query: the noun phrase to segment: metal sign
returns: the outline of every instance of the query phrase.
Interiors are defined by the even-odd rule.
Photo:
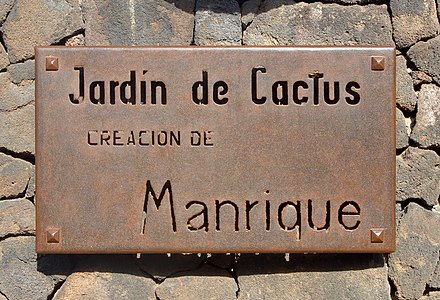
[[[212,252],[392,252],[395,246],[395,50],[390,47],[95,47],[36,47],[36,79],[37,253]]]

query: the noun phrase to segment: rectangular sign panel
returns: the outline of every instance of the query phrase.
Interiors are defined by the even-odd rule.
[[[390,47],[167,47],[37,47],[36,52],[36,75],[37,253],[220,252],[392,252],[395,246],[395,50]]]

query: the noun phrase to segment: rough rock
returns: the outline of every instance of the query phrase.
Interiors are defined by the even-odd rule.
[[[0,113],[7,111],[12,111],[18,108],[26,105],[33,101],[35,92],[34,83],[30,82],[19,86],[12,83],[12,78],[8,72],[0,73]]]
[[[405,118],[403,114],[400,110],[396,108],[396,149],[400,149],[408,147],[409,143],[409,139],[408,130]]]
[[[1,43],[0,44],[0,70],[2,70],[6,68],[9,64],[9,59],[6,51]]]
[[[407,70],[406,63],[406,59],[402,56],[397,56],[396,61],[396,102],[398,107],[407,112],[411,112],[414,111],[417,103],[417,96],[414,90],[413,83],[410,75]]]
[[[433,147],[440,147],[440,88],[432,83],[428,85],[422,85],[419,93],[418,106],[415,125],[411,134],[411,139],[415,141],[419,145],[424,148]]]
[[[0,242],[0,291],[10,300],[20,299],[21,300],[44,300],[48,298],[57,282],[54,278],[45,275],[37,270],[37,256],[35,250],[35,237],[29,236],[22,236],[6,239]]]
[[[275,255],[263,254],[258,256],[252,255],[242,255],[237,265],[238,281],[240,288],[239,299],[250,299],[254,300],[265,299],[269,294],[271,299],[307,300],[318,299],[390,299],[390,289],[387,279],[387,269],[382,255],[360,254],[333,255],[329,254],[311,255],[291,255],[289,263],[284,260],[284,255]]]
[[[438,261],[435,269],[428,283],[428,285],[432,288],[436,289],[440,289],[440,261]]]
[[[241,45],[242,31],[240,6],[236,0],[217,0],[213,1],[209,0],[198,0],[196,3],[194,41],[196,45]]]
[[[295,3],[291,1],[275,0],[264,1],[260,8],[260,12],[244,32],[243,37],[244,44],[249,45],[361,45],[394,45],[392,38],[392,28],[386,5],[344,6],[336,4],[308,3]]]
[[[205,265],[199,269],[189,272],[182,273],[178,276],[167,278],[162,284],[157,287],[156,292],[158,298],[162,300],[197,299],[217,299],[221,300],[226,299],[236,299],[237,286],[235,281],[229,273],[224,270],[207,265]]]
[[[33,102],[29,104],[11,111],[0,111],[0,128],[3,128],[0,131],[0,148],[5,148],[16,153],[23,153],[32,154],[35,152],[34,147],[34,129],[35,107]]]
[[[38,46],[49,45],[58,42],[63,38],[72,34],[84,28],[81,14],[79,4],[77,0],[60,0],[56,1],[50,0],[41,0],[37,1],[31,0],[16,0],[15,4],[3,26],[3,36],[11,63],[24,60],[34,56],[34,46]]]
[[[436,37],[425,42],[420,42],[411,47],[407,54],[412,62],[414,63],[418,70],[425,72],[429,75],[440,85],[440,63],[432,63],[434,62],[438,62],[438,58],[440,57],[440,36]]]
[[[187,271],[195,269],[200,266],[205,259],[205,256],[200,257],[195,254],[184,255],[180,254],[173,254],[169,257],[165,254],[143,254],[137,261],[137,265],[143,270],[155,278],[155,279],[160,281],[169,276],[178,272]]]
[[[26,198],[31,198],[35,196],[35,168],[36,167],[32,166],[31,176],[29,180],[25,195]]]
[[[8,67],[8,71],[11,76],[12,80],[12,82],[16,84],[20,83],[24,80],[34,80],[35,78],[35,61],[33,60],[27,60],[26,62],[13,64]]]
[[[119,299],[131,299],[135,300],[139,299],[152,300],[156,299],[154,291],[157,284],[153,280],[145,276],[134,263],[134,257],[120,255],[118,259],[108,256],[91,256],[78,263],[74,273],[68,277],[63,285],[56,293],[53,300],[68,300],[85,299],[96,300]]]
[[[440,167],[439,169],[440,158],[434,151],[428,150],[424,150],[412,147],[409,147],[400,155],[396,159],[397,178],[396,183],[397,187],[396,196],[396,201],[402,201],[413,198],[418,199],[423,199],[428,205],[433,206],[439,204],[438,200],[440,188]]]
[[[24,196],[25,191],[32,173],[32,165],[24,160],[14,158],[10,156],[0,153],[0,199],[16,197],[20,195]]]
[[[414,85],[418,85],[426,83],[432,83],[433,80],[432,77],[421,71],[413,71],[412,73],[411,71],[411,76],[414,83]]]
[[[55,295],[54,300],[70,300],[83,299],[97,300],[118,299],[124,299],[155,300],[154,287],[155,283],[150,279],[128,274],[106,272],[106,273],[91,272],[89,273],[75,273],[68,277],[66,281],[61,288]]]
[[[14,4],[15,0],[2,0],[0,3],[0,25],[4,22],[8,14],[12,8]]]
[[[264,0],[246,0],[242,5],[242,22],[245,28],[252,22],[254,18],[260,11],[261,4]],[[324,0],[319,2],[325,3],[350,4],[362,4],[377,3],[382,1],[380,0]],[[282,2],[283,1],[274,1],[272,8],[283,5],[284,3],[291,4],[295,1],[289,1],[291,2],[286,1]]]
[[[136,0],[132,1],[118,0],[111,1],[103,0],[83,0],[82,4],[84,16],[86,21],[86,33],[85,37],[86,45],[189,45],[192,41],[194,22],[194,8],[195,0],[172,1],[162,0]]]
[[[435,36],[439,32],[440,28],[436,13],[435,0],[391,0],[390,3],[392,22],[394,31],[393,33],[397,48],[402,49],[410,46],[423,39]]]
[[[8,200],[0,201],[0,239],[9,236],[14,235],[35,234],[35,207],[29,200],[25,199],[17,199],[15,200]]]
[[[389,261],[389,276],[396,286],[399,299],[416,299],[422,296],[425,289],[426,285],[435,269],[438,258],[440,247],[440,213],[429,211],[414,203],[410,203],[405,210],[405,212],[401,219],[397,234],[396,252],[390,254]]]
[[[80,34],[81,35],[77,35],[70,38],[66,41],[65,46],[84,46],[85,44],[85,39],[84,35]]]

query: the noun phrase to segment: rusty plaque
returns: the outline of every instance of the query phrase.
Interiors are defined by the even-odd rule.
[[[36,79],[37,253],[218,252],[392,252],[395,246],[395,50],[390,47],[149,47],[37,47],[36,52]]]

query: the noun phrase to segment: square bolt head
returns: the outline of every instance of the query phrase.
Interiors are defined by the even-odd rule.
[[[47,56],[46,59],[45,64],[46,62],[46,71],[58,71],[59,67],[58,58],[56,57],[51,56]]]
[[[370,229],[370,237],[371,243],[383,243],[384,241],[384,229],[382,228],[373,228],[375,229]]]
[[[59,243],[60,241],[60,230],[57,228],[49,228],[51,229],[47,229],[46,234],[46,239],[47,243]]]
[[[381,56],[372,56],[371,59],[371,70],[378,71],[383,71],[385,67],[385,57]]]

